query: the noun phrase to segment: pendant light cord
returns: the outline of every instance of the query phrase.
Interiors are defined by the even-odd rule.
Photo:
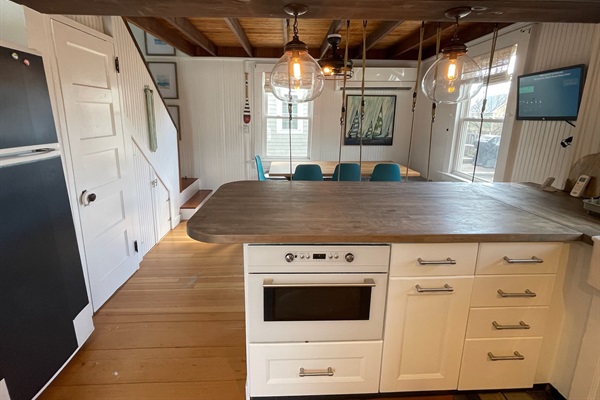
[[[484,97],[483,99],[480,117],[480,125],[479,129],[477,146],[476,151],[474,162],[474,167],[471,182],[474,182],[476,171],[481,141],[484,119],[484,115],[487,101],[487,97],[491,73],[493,65],[492,66],[495,51],[498,34],[498,24],[496,24],[494,28],[492,39],[491,50],[488,68],[486,80],[485,85]]]
[[[420,71],[422,60],[422,51],[424,36],[424,31],[425,23],[426,22],[422,21],[420,32],[420,36],[418,56],[417,65],[415,86],[414,86],[412,98],[412,116],[410,134],[408,150],[408,158],[406,168],[406,172],[405,181],[408,182],[409,168],[410,164],[412,143],[413,137],[415,116],[415,112],[417,100],[418,87]]]
[[[350,20],[346,20],[346,37],[344,57],[344,65],[343,69],[344,73],[343,77],[342,96],[342,104],[340,120],[340,138],[338,160],[338,173],[337,180],[340,181],[341,173],[341,163],[342,147],[345,136],[345,123],[347,111],[346,97],[347,69],[348,56],[349,30]]]
[[[367,20],[363,20],[362,33],[362,45],[363,49],[362,56],[362,70],[361,93],[361,111],[360,126],[359,147],[360,145],[359,154],[359,166],[362,170],[362,161],[363,139],[364,124],[365,112],[365,103],[364,99],[365,85],[366,56],[366,34]]]
[[[429,138],[429,142],[428,159],[426,173],[426,180],[429,181],[430,179],[430,172],[431,154],[433,131],[433,126],[435,121],[436,115],[437,103],[432,101],[431,116],[430,131]],[[441,25],[442,24],[438,23],[436,37],[436,61],[438,60],[441,46]],[[457,27],[455,32],[459,31],[458,30],[458,18],[457,21]]]

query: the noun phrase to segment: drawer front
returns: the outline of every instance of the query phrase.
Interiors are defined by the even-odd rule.
[[[471,308],[468,321],[466,338],[492,338],[515,337],[543,337],[548,314],[549,307],[496,307],[494,308]]]
[[[455,243],[453,244],[396,244],[392,245],[390,276],[395,277],[430,276],[443,276],[474,275],[475,267],[477,256],[478,243]]]
[[[376,393],[378,389],[382,349],[382,341],[364,341],[360,342],[289,343],[267,344],[249,344],[248,350],[249,362],[248,373],[250,396],[304,395],[321,394]]]
[[[480,244],[477,262],[476,274],[533,274],[556,273],[560,259],[563,243],[545,242],[529,242],[527,243],[484,243]]]
[[[522,338],[520,339],[470,339],[466,340],[464,349],[458,388],[460,390],[504,389],[509,388],[525,388],[533,386],[535,374],[543,338]],[[488,353],[494,356],[507,359],[493,361]],[[507,358],[516,358],[515,352],[524,358],[520,360]]]
[[[545,306],[550,304],[551,296],[555,278],[555,275],[523,275],[507,276],[491,275],[489,276],[476,276],[474,281],[473,292],[471,300],[471,307],[483,307],[487,306],[498,307],[525,306]],[[504,294],[499,294],[501,290]]]

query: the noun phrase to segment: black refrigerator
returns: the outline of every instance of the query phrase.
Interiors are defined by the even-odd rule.
[[[0,391],[7,391],[11,400],[29,400],[36,396],[75,352],[93,329],[90,312],[82,315],[89,303],[68,195],[42,57],[33,53],[0,46]],[[76,325],[83,323],[89,332],[81,331]]]

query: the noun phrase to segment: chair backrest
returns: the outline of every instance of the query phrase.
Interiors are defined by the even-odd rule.
[[[255,155],[256,166],[257,168],[258,181],[263,181],[267,180],[265,175],[262,163],[261,158],[259,155]]]
[[[301,164],[296,167],[293,177],[293,180],[308,181],[322,181],[323,177],[321,168],[319,165],[309,164]]]
[[[401,181],[400,169],[398,164],[392,164],[377,164],[374,168],[371,176],[369,181]]]
[[[360,181],[361,179],[360,165],[355,163],[344,163],[336,165],[332,178],[333,181]],[[339,179],[337,178],[339,173]]]

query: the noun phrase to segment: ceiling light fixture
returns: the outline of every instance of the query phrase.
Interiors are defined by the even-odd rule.
[[[347,78],[351,78],[353,74],[353,63],[351,59],[348,59],[346,65],[344,65],[344,57],[338,53],[338,48],[341,41],[341,34],[331,34],[327,36],[327,41],[331,47],[331,56],[327,58],[323,58],[318,61],[326,80],[329,77],[337,77],[346,75]]]
[[[458,37],[458,20],[468,15],[472,9],[468,7],[460,7],[448,10],[444,15],[448,18],[456,19],[456,25],[453,37],[448,45],[442,48],[440,57],[426,72],[422,82],[422,90],[429,99],[436,103],[456,104],[473,98],[481,89],[483,82],[483,74],[477,63],[467,55],[467,47]]]
[[[294,16],[293,33],[293,39],[284,46],[285,53],[278,61],[272,70],[270,80],[273,94],[277,99],[293,104],[308,102],[313,100],[321,94],[324,86],[324,77],[320,66],[308,52],[308,46],[303,42],[299,40],[298,33],[298,24],[297,17],[306,13],[308,9],[307,6],[299,4],[289,4],[284,7],[284,11],[289,14]]]

